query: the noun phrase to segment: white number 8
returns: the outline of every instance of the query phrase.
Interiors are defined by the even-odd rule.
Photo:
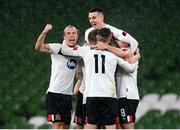
[[[121,112],[121,116],[124,117],[126,116],[125,111],[125,109],[121,109],[120,112]]]

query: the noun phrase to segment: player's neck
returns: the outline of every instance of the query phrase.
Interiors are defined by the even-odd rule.
[[[99,27],[99,29],[105,27],[106,24],[105,23],[101,23],[103,24],[99,25],[98,29]]]

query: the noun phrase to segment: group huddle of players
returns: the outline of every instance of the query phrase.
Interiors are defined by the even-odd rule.
[[[52,62],[51,69],[51,75],[50,82],[46,97],[46,107],[49,121],[53,122],[54,128],[68,128],[71,120],[71,116],[73,88],[76,95],[77,93],[77,103],[74,121],[77,124],[75,128],[86,128],[95,129],[99,127],[110,129],[121,128],[131,129],[134,128],[133,124],[135,121],[135,114],[139,101],[139,97],[137,85],[137,77],[138,61],[140,57],[138,46],[138,42],[129,34],[126,32],[104,23],[104,18],[103,11],[97,7],[89,11],[89,22],[93,26],[85,31],[85,38],[86,44],[82,46],[77,46],[78,36],[78,30],[72,25],[67,26],[64,30],[64,40],[62,44],[58,43],[46,43],[44,42],[46,34],[52,29],[52,25],[48,23],[38,38],[35,47],[37,51],[50,53]],[[74,79],[76,71],[78,74],[78,80],[74,88],[74,85]],[[76,66],[77,62],[79,67]]]

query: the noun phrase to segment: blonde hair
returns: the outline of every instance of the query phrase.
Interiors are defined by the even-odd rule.
[[[79,35],[79,31],[75,26],[71,25],[67,25],[69,26],[66,26],[63,32],[64,32],[65,35],[66,30],[70,28],[72,28],[76,30]]]

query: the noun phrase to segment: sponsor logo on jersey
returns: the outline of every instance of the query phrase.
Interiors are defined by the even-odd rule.
[[[75,68],[77,64],[76,60],[72,59],[71,59],[67,61],[67,67],[70,69],[74,69]]]

